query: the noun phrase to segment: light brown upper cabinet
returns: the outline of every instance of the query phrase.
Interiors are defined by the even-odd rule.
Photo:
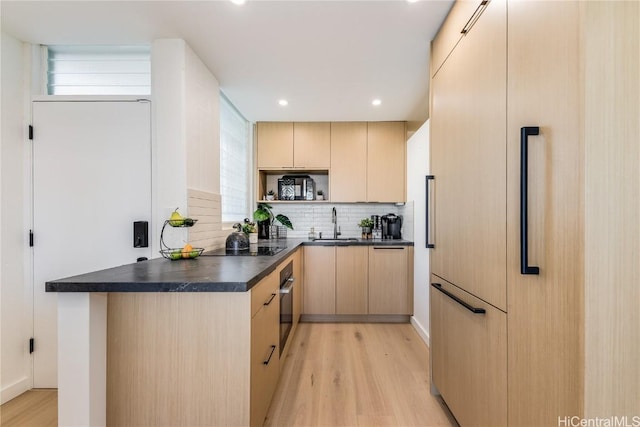
[[[369,122],[367,133],[367,202],[404,202],[406,198],[406,122]]]
[[[289,122],[257,122],[257,162],[258,168],[269,168],[292,167],[294,159],[294,145],[293,141],[294,133],[293,123]]]
[[[473,25],[475,17],[481,12],[482,0],[459,0],[454,3],[445,22],[444,22],[432,44],[431,51],[431,75],[433,76],[438,70],[463,36],[463,31]]]
[[[333,122],[331,126],[331,177],[330,181],[331,189],[330,194],[332,202],[349,202],[366,201],[367,197],[367,122]]]
[[[281,168],[286,169],[328,169],[330,165],[330,123],[318,122],[309,123],[305,122],[258,122],[257,127],[257,164],[259,169]]]
[[[330,144],[331,140],[330,123],[326,122],[294,122],[293,127],[293,167],[297,168],[312,169],[328,169],[330,165]]]

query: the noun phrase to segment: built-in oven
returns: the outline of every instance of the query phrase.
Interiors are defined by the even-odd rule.
[[[280,356],[283,351],[293,325],[293,283],[295,279],[293,276],[293,262],[289,262],[280,272],[280,288],[279,290],[280,296]]]

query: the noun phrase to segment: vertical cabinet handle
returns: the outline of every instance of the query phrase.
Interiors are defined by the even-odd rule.
[[[539,266],[528,266],[528,137],[531,136],[539,135],[539,127],[522,127],[520,135],[521,149],[521,162],[520,191],[520,227],[521,261],[521,275],[539,275]]]
[[[426,208],[426,215],[425,221],[426,237],[425,241],[426,243],[426,248],[435,248],[435,243],[429,243],[430,239],[429,238],[429,209],[430,211],[429,202],[429,181],[435,179],[434,175],[426,175],[425,184]]]

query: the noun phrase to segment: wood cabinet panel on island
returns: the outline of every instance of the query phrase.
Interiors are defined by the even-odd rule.
[[[252,426],[262,426],[265,417],[278,380],[280,366],[279,359],[279,276],[275,270],[258,285],[258,289],[265,288],[267,297],[263,301],[261,307],[253,317],[251,323],[251,383],[250,418]]]
[[[107,425],[133,426],[144,425],[174,425],[207,426],[213,425],[262,426],[277,384],[280,369],[279,346],[279,272],[292,260],[294,272],[301,270],[299,249],[284,260],[248,292],[131,292],[109,293],[107,308]],[[300,291],[298,283],[294,282],[294,295]],[[299,306],[294,297],[294,311]]]

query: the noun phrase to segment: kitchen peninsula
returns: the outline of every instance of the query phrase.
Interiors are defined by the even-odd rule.
[[[302,246],[413,246],[409,241],[379,241],[317,242],[290,239],[276,243],[287,247],[274,256],[202,256],[194,260],[172,261],[160,258],[54,281],[47,282],[47,292],[58,292],[59,327],[59,425],[261,425],[279,376],[279,342],[278,337],[280,272],[292,261],[295,281],[292,337],[299,317],[302,288]]]

